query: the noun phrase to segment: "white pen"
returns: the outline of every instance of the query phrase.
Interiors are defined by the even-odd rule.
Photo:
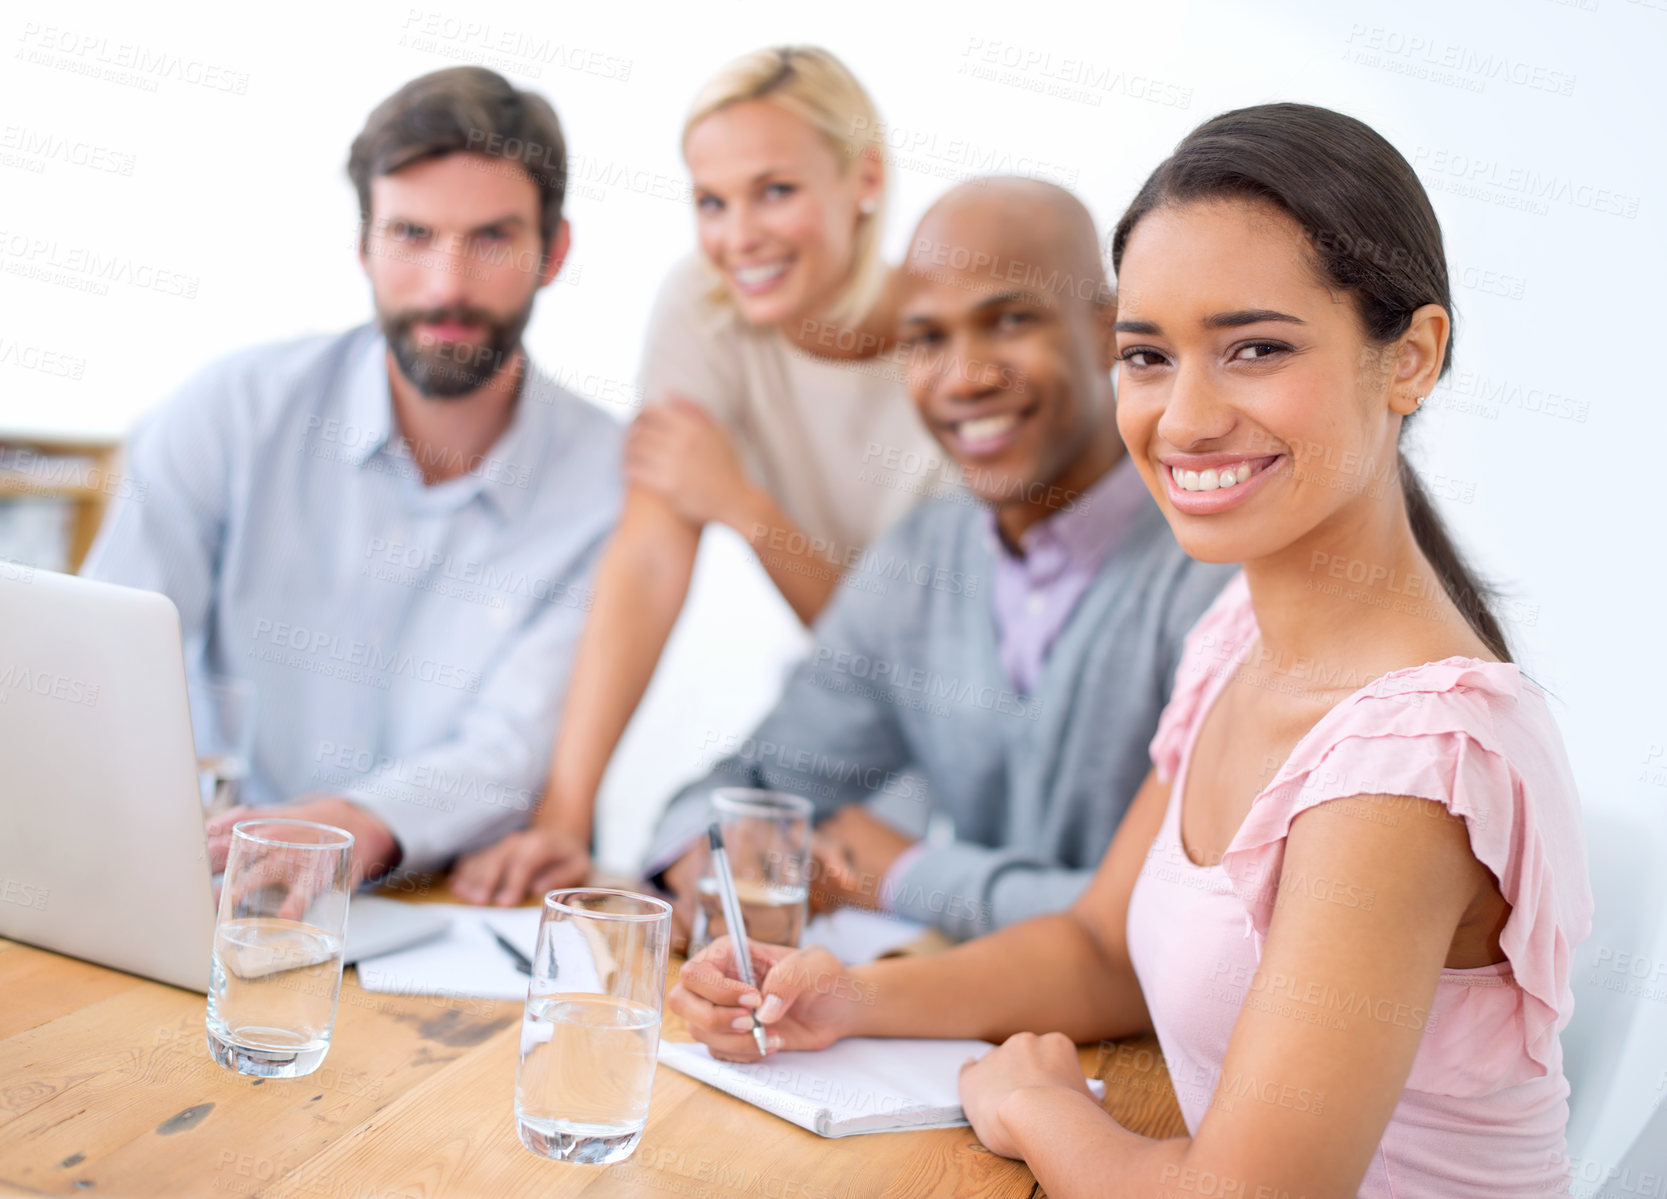
[[[749,987],[757,989],[751,966],[750,950],[745,931],[742,910],[722,838],[719,824],[712,823],[708,830],[713,872],[716,879],[728,933],[733,942],[741,980]],[[752,1009],[752,1035],[761,1055],[767,1056],[766,1030],[759,1020],[757,1009]]]

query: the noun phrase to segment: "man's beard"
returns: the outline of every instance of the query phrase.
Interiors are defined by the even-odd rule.
[[[427,310],[408,309],[392,315],[379,314],[379,322],[401,373],[425,398],[448,399],[471,394],[490,382],[514,357],[533,308],[530,297],[526,305],[507,319],[501,319],[486,310],[462,304]],[[472,325],[485,331],[481,341],[449,343],[418,334],[415,326],[427,323],[452,323]]]

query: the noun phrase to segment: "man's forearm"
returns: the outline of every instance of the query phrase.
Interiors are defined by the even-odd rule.
[[[403,857],[402,848],[389,826],[378,816],[361,805],[344,797],[332,797],[320,803],[339,805],[339,814],[332,820],[326,812],[318,815],[320,822],[333,824],[346,830],[354,836],[353,854],[356,878],[360,881],[377,878],[396,869]]]
[[[1031,853],[958,841],[943,845],[927,845],[886,881],[886,905],[898,915],[935,925],[957,940],[972,938],[1043,915],[1066,910],[1080,896],[1093,877],[1093,870],[1075,869],[1048,862]]]
[[[233,808],[206,821],[211,867],[217,872],[223,868],[235,824],[248,820],[283,820],[306,821],[342,829],[353,836],[352,859],[352,878],[355,885],[366,879],[374,879],[396,868],[404,858],[403,848],[387,822],[359,802],[342,796],[308,795],[277,806],[262,808]]]
[[[1123,1036],[1145,1029],[1149,1021],[1136,979],[1105,959],[1091,934],[1074,914],[1058,913],[1020,923],[938,954],[884,960],[851,971],[864,992],[852,1036],[977,1038],[998,1042],[1017,1032],[1063,1032],[1079,1043]]]

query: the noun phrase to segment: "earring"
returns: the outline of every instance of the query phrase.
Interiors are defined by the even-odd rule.
[[[862,215],[869,216],[874,214],[877,210],[877,202],[871,197],[866,197],[859,202],[859,211]]]
[[[1413,404],[1415,410],[1422,405],[1426,397],[1424,396],[1414,397]]]

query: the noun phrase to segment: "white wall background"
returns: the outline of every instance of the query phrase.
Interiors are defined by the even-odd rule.
[[[1510,589],[1511,630],[1525,666],[1553,691],[1586,803],[1659,816],[1667,809],[1667,666],[1662,615],[1667,409],[1660,390],[1660,293],[1667,274],[1667,163],[1660,120],[1667,109],[1667,0],[1378,0],[1349,4],[1313,0],[909,5],[861,0],[819,6],[751,0],[555,5],[506,0],[333,4],[301,0],[270,8],[20,0],[0,29],[0,429],[121,431],[203,360],[245,344],[346,327],[367,317],[368,291],[354,261],[354,202],[342,168],[348,144],[371,106],[408,77],[460,61],[482,61],[554,100],[570,137],[575,248],[563,282],[546,292],[527,337],[536,359],[571,386],[626,416],[648,302],[663,269],[692,243],[676,136],[688,96],[729,55],[769,42],[816,41],[842,55],[872,90],[900,150],[888,238],[895,256],[917,215],[950,180],[993,170],[1039,174],[1075,188],[1107,228],[1144,176],[1191,126],[1222,109],[1280,98],[1326,104],[1367,119],[1402,149],[1426,181],[1445,229],[1457,286],[1459,373],[1414,425],[1415,461],[1445,481],[1447,516],[1481,568]],[[651,810],[762,710],[799,641],[793,623],[736,541],[712,540],[669,662],[609,779],[604,856],[629,863]],[[72,285],[105,277],[84,264],[49,282],[16,272],[94,258],[181,275],[193,299],[116,280],[100,295]],[[81,364],[78,379],[25,365],[32,347]]]

